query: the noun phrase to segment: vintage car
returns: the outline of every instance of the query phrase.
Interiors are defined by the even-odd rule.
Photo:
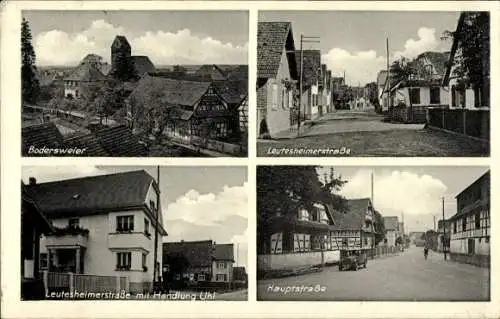
[[[348,270],[357,270],[361,267],[366,268],[367,264],[367,255],[365,251],[361,250],[341,250],[339,265],[339,271]]]

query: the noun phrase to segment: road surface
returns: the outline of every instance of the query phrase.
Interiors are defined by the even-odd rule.
[[[244,290],[240,290],[228,293],[220,294],[215,295],[215,300],[237,301],[247,301],[248,299],[248,292],[245,288]]]
[[[456,157],[467,156],[489,156],[489,145],[467,137],[445,132],[428,129],[424,128],[424,124],[405,124],[384,122],[382,115],[377,114],[373,111],[357,111],[343,110],[328,114],[317,120],[313,121],[302,130],[298,139],[296,131],[287,131],[276,134],[273,140],[259,140],[257,147],[257,156],[281,156],[275,150],[284,149],[339,149],[343,147],[350,150],[349,156],[452,156]]]
[[[296,301],[300,300],[361,301],[488,301],[490,297],[489,284],[489,269],[444,260],[442,254],[430,252],[428,260],[424,259],[422,248],[413,247],[398,255],[379,259],[369,260],[367,268],[356,271],[345,271],[339,272],[338,267],[328,267],[322,272],[298,276],[258,281],[257,288],[258,300],[289,300]],[[283,292],[286,287],[293,287],[297,290],[302,289],[303,292]],[[314,288],[312,292],[307,292],[301,286]]]

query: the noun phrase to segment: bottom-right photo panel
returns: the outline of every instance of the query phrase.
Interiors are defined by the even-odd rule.
[[[490,301],[490,168],[483,166],[275,166],[257,166],[257,300],[316,301]]]

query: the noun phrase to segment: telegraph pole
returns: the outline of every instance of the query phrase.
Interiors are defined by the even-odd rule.
[[[444,260],[447,260],[446,249],[447,242],[446,239],[446,224],[444,208],[444,197],[442,197],[442,208],[443,226],[443,248]]]
[[[301,34],[300,45],[300,65],[299,86],[299,101],[298,116],[297,133],[297,137],[301,136],[300,135],[301,110],[302,106],[302,102],[303,82],[303,43],[318,43],[321,41],[317,40],[307,40],[310,39],[319,39],[319,37],[303,36],[305,35]]]

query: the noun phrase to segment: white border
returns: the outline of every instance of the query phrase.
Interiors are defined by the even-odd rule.
[[[496,102],[500,101],[500,92],[492,89],[491,130],[491,158],[256,158],[255,134],[256,30],[258,10],[334,10],[441,11],[486,10],[491,11],[491,58],[492,88],[500,88],[499,75],[500,68],[499,53],[500,15],[498,2],[395,2],[389,1],[381,2],[353,1],[345,2],[223,1],[191,1],[187,2],[161,1],[60,1],[12,1],[2,3],[1,48],[1,95],[2,99],[1,138],[2,221],[1,226],[2,315],[7,318],[63,317],[70,318],[90,317],[123,318],[177,318],[182,317],[205,318],[248,318],[252,317],[271,318],[307,318],[311,317],[334,318],[479,318],[500,318],[499,281],[499,252],[496,248],[500,227],[499,202],[492,196],[492,235],[491,302],[260,302],[256,302],[255,257],[255,164],[279,164],[354,165],[384,165],[491,166],[492,178],[492,194],[499,193],[498,176],[495,164],[499,158],[497,144],[499,130],[495,124],[499,118]],[[227,10],[249,10],[249,111],[249,158],[206,159],[192,158],[139,158],[135,159],[111,158],[20,158],[20,67],[19,41],[21,14],[22,9],[37,10]],[[18,189],[22,165],[93,165],[248,165],[249,191],[249,298],[249,302],[210,302],[126,301],[76,302],[54,301],[20,302],[19,262],[20,195]]]

